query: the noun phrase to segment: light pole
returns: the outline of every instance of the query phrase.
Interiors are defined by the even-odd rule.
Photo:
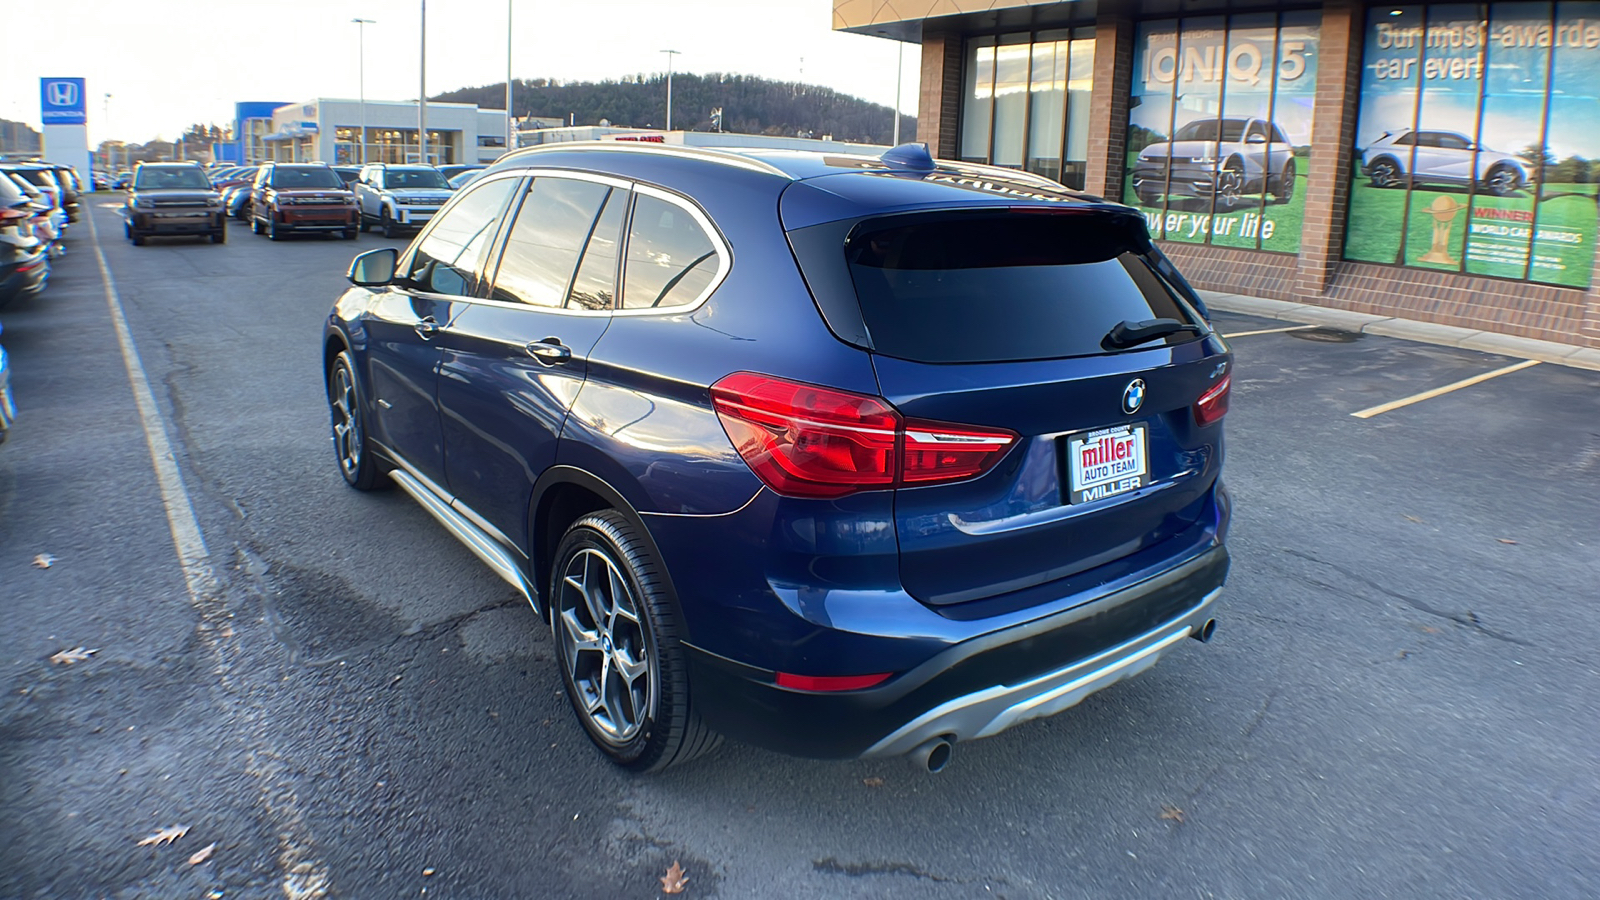
[[[673,72],[672,65],[674,56],[679,54],[679,51],[669,49],[660,51],[668,56],[667,81],[666,112],[666,130],[671,132],[672,128],[671,114],[672,108],[672,76]]]
[[[512,56],[512,28],[513,0],[507,0],[507,66],[506,89],[506,127],[505,152],[510,152],[513,147],[513,136],[514,132],[513,117]]]
[[[421,31],[419,73],[418,127],[419,147],[419,163],[427,165],[426,104],[425,74],[426,52],[426,0],[420,0],[421,14]]]
[[[359,160],[360,164],[365,165],[366,129],[366,117],[364,95],[364,24],[376,24],[376,20],[371,20],[360,18],[354,18],[349,21],[358,25],[358,78],[360,95],[360,115]]]
[[[109,102],[112,97],[112,93],[106,92],[103,96],[103,118],[106,123],[102,126],[105,131],[109,132]],[[103,165],[108,172],[112,169],[111,150],[109,143],[109,139],[103,138],[103,143],[107,144]]]
[[[900,146],[901,118],[901,96],[903,73],[903,56],[904,42],[897,40],[897,72],[892,146]]]

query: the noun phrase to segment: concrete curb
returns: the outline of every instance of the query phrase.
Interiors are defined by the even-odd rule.
[[[1600,350],[1453,326],[1361,313],[1243,295],[1198,291],[1204,302],[1212,309],[1360,333],[1365,333],[1444,346],[1457,347],[1519,358],[1600,371]]]

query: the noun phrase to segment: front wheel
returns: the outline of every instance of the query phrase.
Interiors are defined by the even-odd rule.
[[[1382,159],[1369,166],[1368,174],[1371,185],[1378,188],[1397,188],[1403,186],[1398,167],[1394,162],[1388,159]]]
[[[222,244],[226,243],[226,233],[225,228],[211,233],[210,239],[213,244]]]
[[[137,230],[133,230],[130,235],[131,240],[134,246],[144,246],[146,243],[146,236]]]
[[[351,487],[363,491],[369,491],[379,487],[382,476],[378,461],[369,450],[363,410],[353,360],[348,351],[340,351],[329,373],[327,389],[330,409],[333,444],[341,475]]]
[[[397,224],[390,214],[386,207],[381,214],[381,223],[382,233],[385,238],[392,239],[396,238],[400,236],[400,232]]]
[[[279,231],[276,220],[276,215],[269,212],[271,216],[268,220],[266,229],[269,240],[273,241],[277,241],[281,240],[282,236]]]
[[[721,737],[704,724],[689,704],[687,662],[666,588],[663,569],[628,518],[613,509],[584,516],[569,527],[556,552],[549,591],[559,667],[571,706],[592,742],[616,765],[638,772],[658,771],[704,754],[718,746]]]
[[[1489,172],[1485,184],[1486,191],[1492,195],[1502,197],[1510,195],[1521,188],[1522,180],[1516,170],[1509,166],[1501,165],[1494,168]]]
[[[1231,210],[1241,201],[1245,180],[1242,166],[1236,161],[1229,161],[1218,178],[1217,197],[1220,206],[1226,210]]]

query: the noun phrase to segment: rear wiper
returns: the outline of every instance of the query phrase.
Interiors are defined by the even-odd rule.
[[[1185,332],[1200,334],[1204,333],[1200,326],[1181,322],[1171,318],[1158,318],[1144,321],[1125,320],[1112,327],[1102,340],[1101,345],[1104,350],[1117,350],[1130,348],[1149,341],[1176,333]]]

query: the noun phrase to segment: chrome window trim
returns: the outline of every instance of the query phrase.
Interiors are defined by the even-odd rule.
[[[681,208],[697,223],[712,242],[714,249],[723,263],[717,275],[692,303],[663,308],[594,310],[543,306],[475,297],[450,298],[485,306],[584,317],[609,316],[661,316],[686,314],[698,310],[721,285],[733,267],[733,254],[721,232],[699,206],[687,197],[649,184],[602,174],[551,167],[530,166],[510,169],[481,177],[468,187],[475,188],[492,180],[510,177],[526,178],[559,177],[591,182],[650,196]],[[628,211],[628,226],[620,240],[617,298],[623,297],[623,281],[632,215],[631,201]],[[453,198],[433,219],[439,219],[457,200]],[[418,246],[422,237],[432,226],[432,222],[419,234],[411,247]],[[401,260],[403,265],[409,265],[409,255]]]

